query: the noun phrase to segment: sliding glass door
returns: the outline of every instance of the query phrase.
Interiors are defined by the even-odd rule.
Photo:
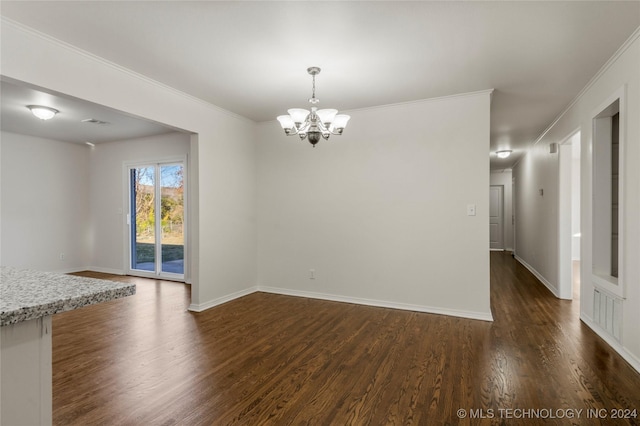
[[[129,244],[130,272],[137,275],[184,280],[185,240],[184,228],[185,220],[184,196],[185,192],[184,162],[171,162],[132,166],[128,167],[129,193]]]

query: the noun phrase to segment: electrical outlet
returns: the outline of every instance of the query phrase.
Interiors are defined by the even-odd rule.
[[[474,204],[468,204],[467,207],[467,215],[470,216],[476,216],[476,205]]]
[[[315,269],[310,269],[309,272],[309,279],[314,280],[316,279],[316,273]]]
[[[64,261],[65,259],[65,253],[60,253],[59,256],[59,260]]]

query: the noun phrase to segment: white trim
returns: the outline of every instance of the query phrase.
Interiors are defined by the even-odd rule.
[[[601,338],[616,352],[638,372],[640,373],[640,360],[630,352],[619,342],[612,336],[603,329],[584,313],[580,313],[580,320],[584,323]]]
[[[640,37],[640,26],[634,32],[611,57],[589,81],[573,100],[569,104],[556,118],[540,135],[531,146],[532,147],[542,140],[546,135],[562,118],[569,111],[577,104],[586,93],[601,77],[626,51],[634,43],[636,39]],[[514,168],[526,155],[518,158],[516,162],[510,167]]]
[[[344,111],[355,112],[366,111],[399,107],[400,106],[407,106],[417,104],[436,102],[459,98],[473,97],[477,96],[486,95],[492,96],[494,89],[490,89],[480,90],[478,91],[461,93],[430,98],[414,100],[410,101],[394,103],[354,109],[346,110]]]
[[[87,271],[94,272],[124,276],[128,275],[124,271],[112,268],[108,268],[89,266],[84,268],[76,270],[66,272],[66,273]],[[191,285],[191,282],[182,279],[178,277],[174,279],[170,277],[162,277],[160,278],[156,276],[143,277],[145,278],[156,279],[156,280],[181,282],[186,284]]]
[[[47,271],[49,272],[61,274],[69,274],[88,271],[91,272],[95,272],[122,276],[126,275],[122,270],[111,268],[106,268],[90,266],[81,266],[83,267],[69,268],[58,269]]]
[[[228,302],[248,295],[254,293],[258,291],[257,287],[250,287],[250,288],[229,294],[212,300],[205,303],[197,304],[190,304],[187,310],[194,312],[201,312],[214,307]]]
[[[501,252],[505,251],[507,249],[497,248],[490,248],[490,251],[494,251]]]
[[[78,268],[66,268],[49,270],[48,272],[50,272],[58,274],[68,274],[80,272],[88,270],[86,269],[88,268],[80,267]]]
[[[346,303],[395,309],[412,311],[459,317],[470,319],[486,321],[493,321],[492,313],[474,312],[427,306],[385,301],[321,293],[302,291],[266,286],[258,286],[258,291],[262,292],[324,300]]]
[[[592,112],[590,122],[592,129],[589,147],[592,153],[591,164],[590,206],[591,212],[591,229],[587,230],[591,233],[591,258],[592,262],[589,266],[591,281],[597,288],[606,290],[619,298],[625,299],[624,260],[625,221],[624,214],[624,202],[626,198],[624,177],[626,161],[625,155],[626,137],[627,105],[626,95],[627,91],[627,84],[625,83],[604,99]],[[619,129],[618,134],[618,155],[619,159],[618,170],[618,277],[616,278],[610,276],[602,277],[593,270],[593,252],[594,202],[594,179],[597,169],[596,165],[597,157],[594,145],[594,139],[595,119],[618,100]]]
[[[108,268],[93,266],[88,266],[85,270],[90,271],[109,274],[119,275],[123,276],[126,275],[125,271],[117,269],[112,268]]]
[[[572,256],[573,232],[573,208],[572,201],[574,189],[573,175],[574,169],[572,146],[570,143],[576,135],[580,135],[579,142],[581,145],[581,127],[579,126],[560,142],[557,154],[558,174],[558,180],[557,203],[558,207],[557,214],[558,231],[557,236],[558,270],[557,278],[558,286],[558,294],[563,295],[559,298],[573,300],[573,259],[569,260]],[[581,186],[576,189],[581,196]],[[581,161],[578,167],[581,174]]]
[[[197,304],[191,304],[188,308],[189,311],[200,312],[256,292],[263,292],[267,293],[324,300],[336,302],[346,303],[419,312],[458,317],[475,320],[489,321],[493,321],[492,313],[488,313],[458,310],[426,306],[359,298],[321,293],[302,291],[266,286],[256,286],[214,299],[205,303]]]
[[[2,25],[6,25],[53,44],[80,55],[88,59],[106,66],[162,89],[210,108],[242,121],[255,123],[253,120],[230,111],[202,99],[186,93],[153,79],[117,64],[108,60],[44,33],[23,24],[2,16],[0,21]]]
[[[169,273],[163,272],[162,275],[158,275],[151,271],[139,270],[128,270],[124,275],[135,277],[146,278],[156,280],[177,282],[186,283],[184,277],[178,274]]]
[[[420,104],[443,101],[458,98],[473,97],[487,94],[491,96],[494,91],[494,88],[472,92],[462,93],[437,97],[395,103],[352,109],[341,111],[350,113],[368,111],[391,108]],[[277,121],[274,119],[265,121],[258,123],[269,123]]]
[[[519,262],[535,276],[555,297],[560,298],[559,294],[557,289],[553,287],[553,285],[546,279],[534,268],[517,255],[514,253],[514,258]]]
[[[540,136],[534,143],[534,146],[545,136],[570,109],[578,103],[578,102],[585,94],[600,78],[619,58],[635,41],[640,35],[640,26],[634,32],[599,70],[590,80],[574,99],[553,122]]]

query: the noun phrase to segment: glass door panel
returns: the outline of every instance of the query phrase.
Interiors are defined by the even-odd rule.
[[[184,190],[183,167],[181,164],[164,164],[160,166],[160,190],[161,198],[160,219],[161,231],[160,235],[161,241],[161,271],[167,273],[180,274],[184,274]]]
[[[130,222],[131,226],[131,269],[147,271],[155,271],[156,267],[156,230],[155,221],[156,217],[155,170],[155,166],[144,166],[130,169],[131,218]]]

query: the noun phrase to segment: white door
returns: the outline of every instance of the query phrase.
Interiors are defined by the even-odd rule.
[[[504,250],[503,239],[503,185],[492,185],[490,188],[490,204],[489,208],[490,224],[490,249],[495,250]]]

